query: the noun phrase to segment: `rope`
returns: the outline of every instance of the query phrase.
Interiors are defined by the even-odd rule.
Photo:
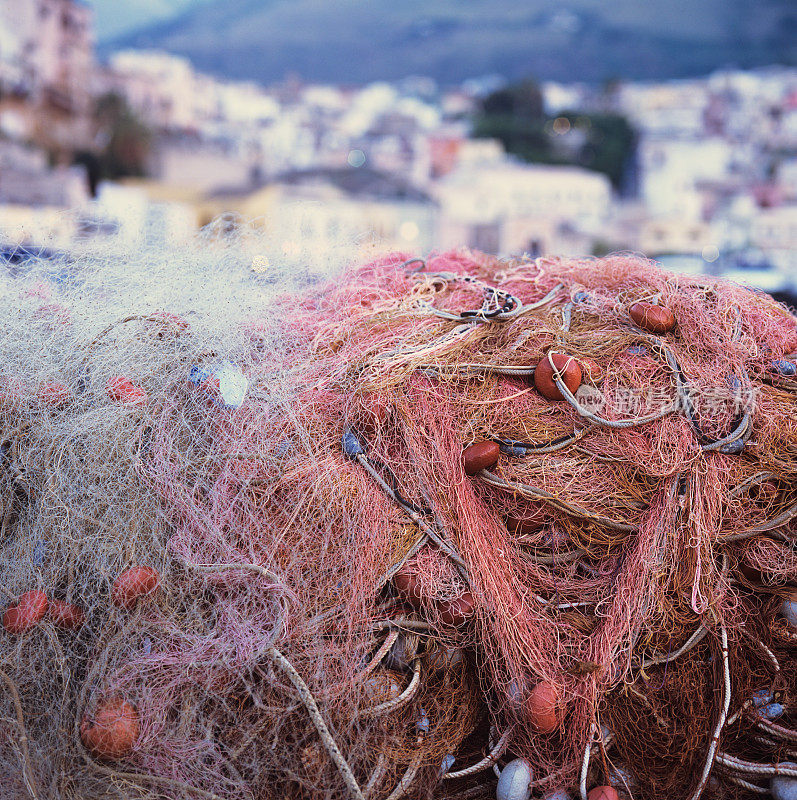
[[[713,733],[702,774],[697,787],[691,796],[689,800],[699,800],[707,783],[714,761],[721,733],[727,717],[731,698],[731,683],[728,656],[728,640],[726,628],[722,624],[721,629],[721,642],[723,665],[723,703],[718,721]]]
[[[39,796],[29,752],[27,731],[25,725],[22,703],[15,683],[4,671],[0,670],[0,676],[4,681],[12,697],[20,733],[19,734],[19,743],[24,762],[23,771],[24,782],[27,789],[33,800],[39,800]]]
[[[347,787],[352,798],[356,800],[365,800],[363,793],[356,780],[348,764],[342,755],[323,718],[312,694],[304,681],[289,661],[277,648],[272,646],[268,651],[271,660],[284,671],[296,689],[309,714],[322,742],[341,775]]]
[[[469,767],[453,772],[449,772],[443,775],[443,780],[449,780],[467,777],[490,768],[499,760],[506,750],[513,728],[509,727],[500,738],[498,742],[483,759]]]

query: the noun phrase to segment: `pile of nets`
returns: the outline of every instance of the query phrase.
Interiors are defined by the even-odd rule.
[[[797,614],[795,537],[797,453],[797,320],[764,294],[713,279],[675,276],[640,258],[501,260],[468,251],[418,259],[400,253],[299,289],[271,286],[257,302],[210,299],[203,306],[173,278],[166,308],[133,292],[19,276],[1,300],[0,431],[0,586],[5,611],[0,639],[0,798],[80,798],[461,798],[738,798],[794,791],[797,763]]]

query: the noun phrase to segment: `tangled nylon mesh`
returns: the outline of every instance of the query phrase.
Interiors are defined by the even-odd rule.
[[[793,548],[797,459],[796,380],[771,366],[797,351],[796,320],[770,298],[727,283],[672,276],[640,258],[500,260],[474,253],[448,253],[420,263],[400,253],[348,271],[330,284],[299,278],[254,286],[240,278],[241,246],[228,247],[211,231],[193,258],[173,256],[167,281],[151,275],[152,257],[120,265],[115,281],[91,256],[10,279],[2,302],[0,583],[9,606],[31,588],[83,608],[87,621],[75,630],[61,630],[47,617],[29,631],[0,638],[0,797],[77,798],[489,797],[496,791],[492,766],[522,756],[533,768],[536,792],[608,783],[636,798],[749,797],[739,781],[767,782],[723,757],[763,765],[793,757],[794,633],[778,615],[780,597],[797,574]],[[132,752],[105,761],[82,747],[80,725],[113,697],[133,704],[140,724]],[[592,418],[536,392],[531,370],[550,349],[599,366],[604,378],[586,381],[574,398]],[[131,609],[111,600],[114,578],[134,564],[157,569],[161,587]],[[627,309],[642,299],[672,308],[676,332],[656,336],[633,325]],[[562,703],[555,731],[538,733],[528,697],[540,682],[551,684]],[[503,441],[504,451],[493,471],[464,475],[462,447],[484,439]],[[241,407],[225,408],[212,372],[224,362],[239,367],[250,385]],[[750,699],[763,688],[788,708],[776,724],[762,721]],[[147,393],[132,404],[120,403],[112,388],[121,376]],[[452,625],[445,608],[472,593],[474,613]],[[397,590],[397,572],[414,580],[416,603]],[[604,422],[650,416],[652,421],[618,428]],[[714,765],[711,782],[700,781],[707,759]],[[726,662],[732,691],[723,689]]]

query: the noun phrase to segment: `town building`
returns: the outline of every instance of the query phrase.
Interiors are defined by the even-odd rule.
[[[0,130],[13,137],[30,140],[52,151],[67,154],[89,145],[91,140],[90,117],[93,102],[92,82],[95,69],[92,8],[81,0],[4,0],[0,7]]]
[[[68,246],[74,240],[76,233],[76,217],[69,211],[82,208],[89,200],[85,173],[82,167],[66,167],[50,168],[42,151],[17,143],[0,141],[0,230],[3,240],[16,244],[39,245],[55,243],[60,246]]]
[[[122,95],[133,110],[149,125],[157,130],[168,131],[195,130],[197,126],[197,99],[201,97],[206,105],[208,98],[207,92],[198,90],[195,72],[189,60],[166,53],[151,51],[124,50],[114,54],[110,60],[110,64],[116,90]]]
[[[790,275],[797,281],[797,203],[773,208],[760,209],[753,217],[750,232],[750,243],[766,255],[771,263]]]
[[[339,169],[321,168],[288,172],[255,188],[250,185],[225,187],[209,194],[202,205],[203,223],[207,224],[220,215],[231,212],[265,230],[274,257],[299,263],[314,259],[323,262],[342,254],[347,258],[368,257],[376,253],[394,250],[425,252],[435,247],[437,207],[432,198],[397,175],[382,173],[367,167],[344,167]]]
[[[604,175],[579,168],[522,164],[508,159],[492,161],[465,163],[441,178],[434,186],[433,193],[440,206],[440,221],[436,243],[442,248],[464,245],[497,254],[526,253],[533,255],[590,251],[592,241],[599,237],[609,214],[612,199],[610,182]]]

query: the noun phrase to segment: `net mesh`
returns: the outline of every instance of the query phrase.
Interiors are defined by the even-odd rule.
[[[0,585],[9,609],[0,638],[0,798],[493,797],[496,772],[516,756],[530,763],[538,792],[606,784],[637,798],[752,797],[739,781],[766,786],[768,765],[791,757],[795,633],[779,611],[797,572],[794,550],[797,455],[796,380],[787,366],[797,349],[796,318],[767,296],[721,281],[674,276],[639,258],[500,260],[467,250],[419,260],[397,253],[325,280],[304,271],[268,279],[242,278],[254,244],[209,230],[196,252],[122,257],[114,267],[91,253],[59,263],[36,264],[4,280],[0,382]],[[579,363],[583,382],[570,399],[551,402],[535,388],[534,369],[552,351]],[[628,308],[641,301],[671,309],[677,322],[673,332],[653,333],[635,325]],[[483,440],[501,444],[497,466],[465,475],[462,449]],[[752,700],[761,692],[786,709],[775,723]],[[51,606],[42,617],[30,604],[30,591],[45,592]],[[554,700],[543,713],[535,699],[541,685]],[[736,762],[759,764],[762,773],[745,772]],[[124,722],[115,711],[123,700],[131,710]]]

